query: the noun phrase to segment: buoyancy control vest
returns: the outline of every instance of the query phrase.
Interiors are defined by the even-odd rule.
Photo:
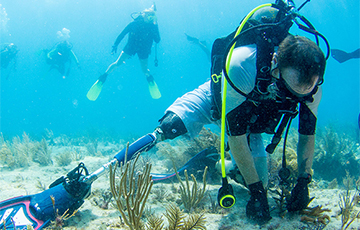
[[[308,96],[304,98],[290,97],[287,95],[278,95],[274,97],[270,92],[273,84],[276,80],[271,74],[271,60],[276,48],[289,34],[289,30],[293,24],[294,18],[298,16],[289,11],[294,8],[286,5],[281,1],[277,1],[278,4],[271,4],[271,7],[266,7],[253,14],[246,22],[239,35],[235,36],[237,30],[225,37],[216,39],[212,47],[211,58],[211,85],[213,105],[212,108],[212,119],[217,120],[221,118],[221,106],[222,102],[221,95],[221,77],[224,75],[233,89],[246,98],[246,100],[241,106],[237,112],[236,116],[242,116],[244,122],[240,122],[245,132],[238,135],[248,132],[260,133],[265,132],[274,135],[272,142],[266,149],[270,154],[274,151],[281,138],[284,129],[298,113],[298,103],[303,104],[308,101],[313,101],[312,97],[316,92],[317,88]],[[254,89],[248,94],[244,93],[235,86],[227,76],[225,62],[230,49],[235,43],[235,47],[237,47],[255,44],[257,49],[256,56],[256,77]],[[328,46],[326,39],[315,31],[309,22],[305,20],[309,32],[322,37]],[[231,120],[236,120],[234,116],[234,119],[228,119],[228,125]],[[300,28],[305,26],[298,24]],[[274,130],[278,127],[277,131]]]

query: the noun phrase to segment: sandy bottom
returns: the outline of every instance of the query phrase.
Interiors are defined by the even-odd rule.
[[[310,188],[310,195],[316,197],[309,206],[312,207],[319,205],[326,209],[330,209],[331,211],[322,213],[329,216],[330,220],[325,227],[321,223],[301,222],[301,214],[287,214],[281,219],[274,199],[269,198],[271,209],[272,220],[264,225],[260,226],[247,219],[245,215],[245,209],[246,203],[249,197],[247,190],[234,182],[230,181],[233,185],[235,191],[236,203],[232,208],[226,210],[218,207],[212,207],[210,203],[215,203],[218,190],[221,185],[210,182],[207,187],[207,193],[201,205],[205,209],[206,225],[206,229],[220,229],[224,230],[231,229],[341,229],[341,220],[339,204],[339,194],[344,190],[336,189],[322,189],[316,188],[321,182],[315,180]],[[39,186],[39,182],[47,188],[54,180],[64,175],[72,169],[77,166],[78,162],[72,162],[71,165],[64,167],[53,166],[41,167],[34,163],[31,167],[12,170],[0,168],[0,200],[4,200],[15,196],[35,194],[41,192]],[[98,204],[101,203],[102,195],[110,189],[108,172],[93,183],[92,188],[92,194],[85,202],[74,216],[65,221],[64,229],[128,229],[124,224],[120,222],[119,213],[116,208],[115,202],[110,202],[108,209],[101,209]],[[174,185],[177,189],[180,183],[162,183],[156,182],[153,187],[146,206],[151,207],[151,212],[159,216],[163,214],[169,202],[180,203],[180,197],[179,193],[173,192]],[[93,172],[110,159],[105,157],[87,157],[82,160],[88,168],[89,172]],[[356,219],[348,229],[360,229],[360,220]],[[165,189],[166,194],[160,199],[155,193]],[[356,206],[354,211],[360,212],[360,207]],[[159,166],[154,166],[154,170],[159,169]],[[183,209],[182,205],[179,206]]]

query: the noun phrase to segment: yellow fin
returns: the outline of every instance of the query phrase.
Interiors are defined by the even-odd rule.
[[[154,80],[149,82],[148,81],[148,85],[151,97],[154,99],[158,99],[161,98],[161,94],[155,81]]]
[[[103,82],[102,82],[98,80],[97,80],[90,89],[87,94],[87,98],[92,101],[95,101],[98,97],[101,91],[103,86]]]

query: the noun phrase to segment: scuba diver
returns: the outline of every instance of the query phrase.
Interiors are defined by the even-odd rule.
[[[7,69],[11,62],[13,62],[13,66],[12,67],[7,75],[6,79],[8,79],[11,71],[12,70],[16,71],[16,56],[19,50],[18,50],[17,46],[13,43],[7,43],[1,45],[1,58],[0,56],[1,68],[3,69]]]
[[[261,104],[255,108],[253,103],[229,87],[227,92],[229,104],[226,118],[228,138],[231,154],[251,194],[250,199],[246,207],[246,214],[248,218],[262,224],[271,219],[266,190],[268,182],[267,153],[264,148],[261,133],[266,132],[276,133],[274,129],[280,121],[284,109],[288,109],[289,113],[296,114],[295,110],[298,103],[301,105],[300,114],[298,152],[298,161],[299,173],[298,182],[292,192],[287,204],[288,211],[298,211],[306,208],[309,202],[308,184],[311,180],[311,170],[314,148],[316,117],[317,108],[321,98],[321,89],[318,85],[322,80],[325,67],[325,57],[315,43],[304,37],[288,35],[280,45],[277,55],[274,55],[271,73],[274,79],[278,79],[276,83],[276,95],[273,100]],[[214,92],[211,88],[211,82],[208,81],[197,89],[184,95],[176,100],[166,111],[164,117],[160,119],[160,125],[155,131],[158,140],[173,139],[178,136],[187,133],[194,137],[205,124],[219,124],[219,120],[214,120],[212,108]],[[256,46],[249,46],[239,47],[234,50],[232,62],[230,64],[230,77],[234,80],[246,77],[246,82],[254,82],[255,74]],[[254,85],[248,83],[244,86],[249,93],[254,89]],[[274,109],[269,109],[271,103]],[[305,52],[296,52],[301,49]],[[286,96],[287,100],[281,102]],[[258,117],[257,121],[253,117]]]
[[[205,53],[209,61],[211,56],[209,48],[207,46],[205,41],[201,41],[197,38],[190,36],[185,33],[185,34],[187,38],[187,40],[196,45],[200,47]]]
[[[179,98],[165,111],[165,115],[159,120],[160,124],[153,133],[148,134],[139,139],[129,146],[129,152],[133,154],[148,150],[157,143],[166,140],[173,139],[181,135],[188,134],[192,137],[196,136],[205,124],[214,124],[221,126],[222,134],[221,142],[222,174],[222,186],[219,190],[218,199],[219,205],[227,209],[234,205],[235,199],[231,185],[227,181],[224,166],[225,131],[227,135],[232,158],[238,168],[245,185],[250,190],[250,198],[246,206],[246,216],[259,224],[264,224],[271,219],[270,210],[267,197],[268,177],[267,156],[273,152],[279,143],[286,127],[285,143],[292,119],[299,115],[299,135],[297,152],[298,158],[298,169],[297,182],[291,192],[290,196],[286,198],[286,207],[289,212],[295,212],[305,209],[310,202],[308,186],[312,179],[312,164],[314,156],[316,126],[318,106],[321,99],[323,78],[326,62],[330,51],[328,42],[304,17],[299,15],[293,4],[279,0],[274,4],[264,4],[251,11],[236,30],[226,37],[216,39],[212,47],[212,53],[211,80]],[[299,28],[323,39],[328,50],[326,57],[319,47],[318,40],[316,43],[303,36],[296,36],[289,34],[289,30],[295,18],[299,18],[307,25],[297,24]],[[290,170],[286,167],[285,150],[284,146],[283,155],[283,166],[279,172],[279,179],[280,183],[289,185]],[[272,142],[264,148],[262,133],[273,134]],[[232,87],[225,87],[228,83]]]
[[[70,34],[70,30],[63,28],[62,30],[57,32],[57,36],[61,41],[56,44],[50,51],[46,50],[41,50],[45,52],[46,56],[46,63],[51,66],[50,67],[48,71],[55,69],[61,74],[63,78],[68,77],[70,73],[71,66],[72,60],[76,63],[78,68],[80,68],[79,60],[75,54],[72,50],[73,46],[68,40],[70,37],[69,32]],[[68,67],[67,65],[68,62]]]
[[[95,101],[100,93],[104,82],[106,81],[107,76],[128,59],[136,54],[138,55],[142,71],[146,77],[151,97],[156,100],[162,96],[155,82],[154,77],[150,74],[150,70],[148,68],[148,58],[151,52],[151,49],[153,42],[158,43],[160,42],[160,36],[158,28],[156,13],[156,7],[154,4],[151,8],[147,9],[140,13],[131,14],[134,20],[133,22],[129,23],[117,38],[112,48],[111,54],[115,54],[117,51],[117,47],[127,33],[128,35],[128,41],[123,50],[120,54],[116,61],[109,66],[104,74],[102,74],[88,92],[87,96],[89,100]],[[134,14],[138,17],[133,17]]]
[[[60,42],[56,44],[54,48],[47,52],[46,57],[46,63],[51,66],[50,67],[49,71],[52,69],[56,69],[61,74],[63,78],[68,77],[70,73],[71,66],[72,60],[76,63],[78,68],[80,68],[80,65],[78,59],[72,49],[72,44],[66,40]],[[69,63],[68,67],[66,68],[66,63]]]
[[[348,60],[353,59],[360,58],[360,49],[358,49],[350,53],[348,53],[342,50],[336,49],[331,49],[331,55],[334,59],[340,63],[342,63]]]

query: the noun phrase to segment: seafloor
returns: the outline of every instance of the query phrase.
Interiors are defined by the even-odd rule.
[[[359,175],[345,174],[344,181],[334,180],[325,180],[315,176],[309,188],[310,196],[314,198],[309,205],[313,212],[307,213],[287,213],[276,201],[277,196],[273,191],[268,193],[272,219],[267,223],[261,226],[247,219],[245,215],[245,208],[249,195],[247,189],[229,178],[229,182],[233,185],[236,202],[232,208],[228,209],[220,208],[217,203],[217,196],[220,185],[220,175],[217,169],[209,169],[207,176],[207,182],[205,195],[199,204],[190,210],[185,210],[180,191],[180,184],[176,177],[170,180],[154,183],[147,201],[142,220],[145,224],[151,215],[161,217],[164,221],[163,226],[166,227],[168,223],[164,214],[171,203],[177,206],[187,215],[191,213],[204,213],[205,220],[204,229],[346,229],[360,229],[360,206],[358,198],[360,184]],[[71,170],[77,166],[79,162],[84,162],[90,173],[94,171],[112,159],[115,153],[126,146],[124,141],[106,141],[102,140],[82,141],[75,142],[63,137],[45,139],[47,148],[51,161],[46,164],[35,157],[28,155],[23,158],[21,163],[13,163],[3,155],[7,153],[20,154],[21,148],[33,151],[37,143],[26,135],[9,141],[2,139],[2,146],[0,152],[0,201],[16,196],[40,193],[58,178],[65,175]],[[117,208],[116,202],[111,197],[109,177],[108,172],[92,184],[91,194],[85,201],[76,214],[65,221],[59,229],[129,229],[124,223]],[[217,136],[206,129],[200,138],[193,141],[182,139],[175,141],[161,143],[140,157],[136,171],[141,171],[146,162],[150,162],[152,166],[152,172],[164,173],[172,171],[172,158],[178,168],[191,158],[191,154],[195,155],[199,149],[204,148],[204,142],[212,143],[219,141]],[[355,199],[349,211],[348,227],[344,222],[345,204],[341,200],[345,198]],[[281,155],[281,147],[276,155],[271,157],[270,166],[274,172]],[[202,188],[203,182],[201,177],[204,170],[198,169],[192,173],[196,175],[198,188]],[[358,143],[351,147],[354,151],[353,161],[359,162],[358,152],[359,148]],[[317,155],[319,158],[319,149],[324,148],[317,146]],[[273,185],[272,190],[279,189],[277,185]],[[48,229],[54,229],[54,225],[50,225]],[[270,174],[270,180],[276,176]],[[293,148],[291,142],[288,148]],[[58,157],[64,154],[66,157]],[[172,228],[176,229],[187,229],[185,228]],[[65,158],[71,159],[66,162]],[[194,184],[190,182],[190,187]]]

